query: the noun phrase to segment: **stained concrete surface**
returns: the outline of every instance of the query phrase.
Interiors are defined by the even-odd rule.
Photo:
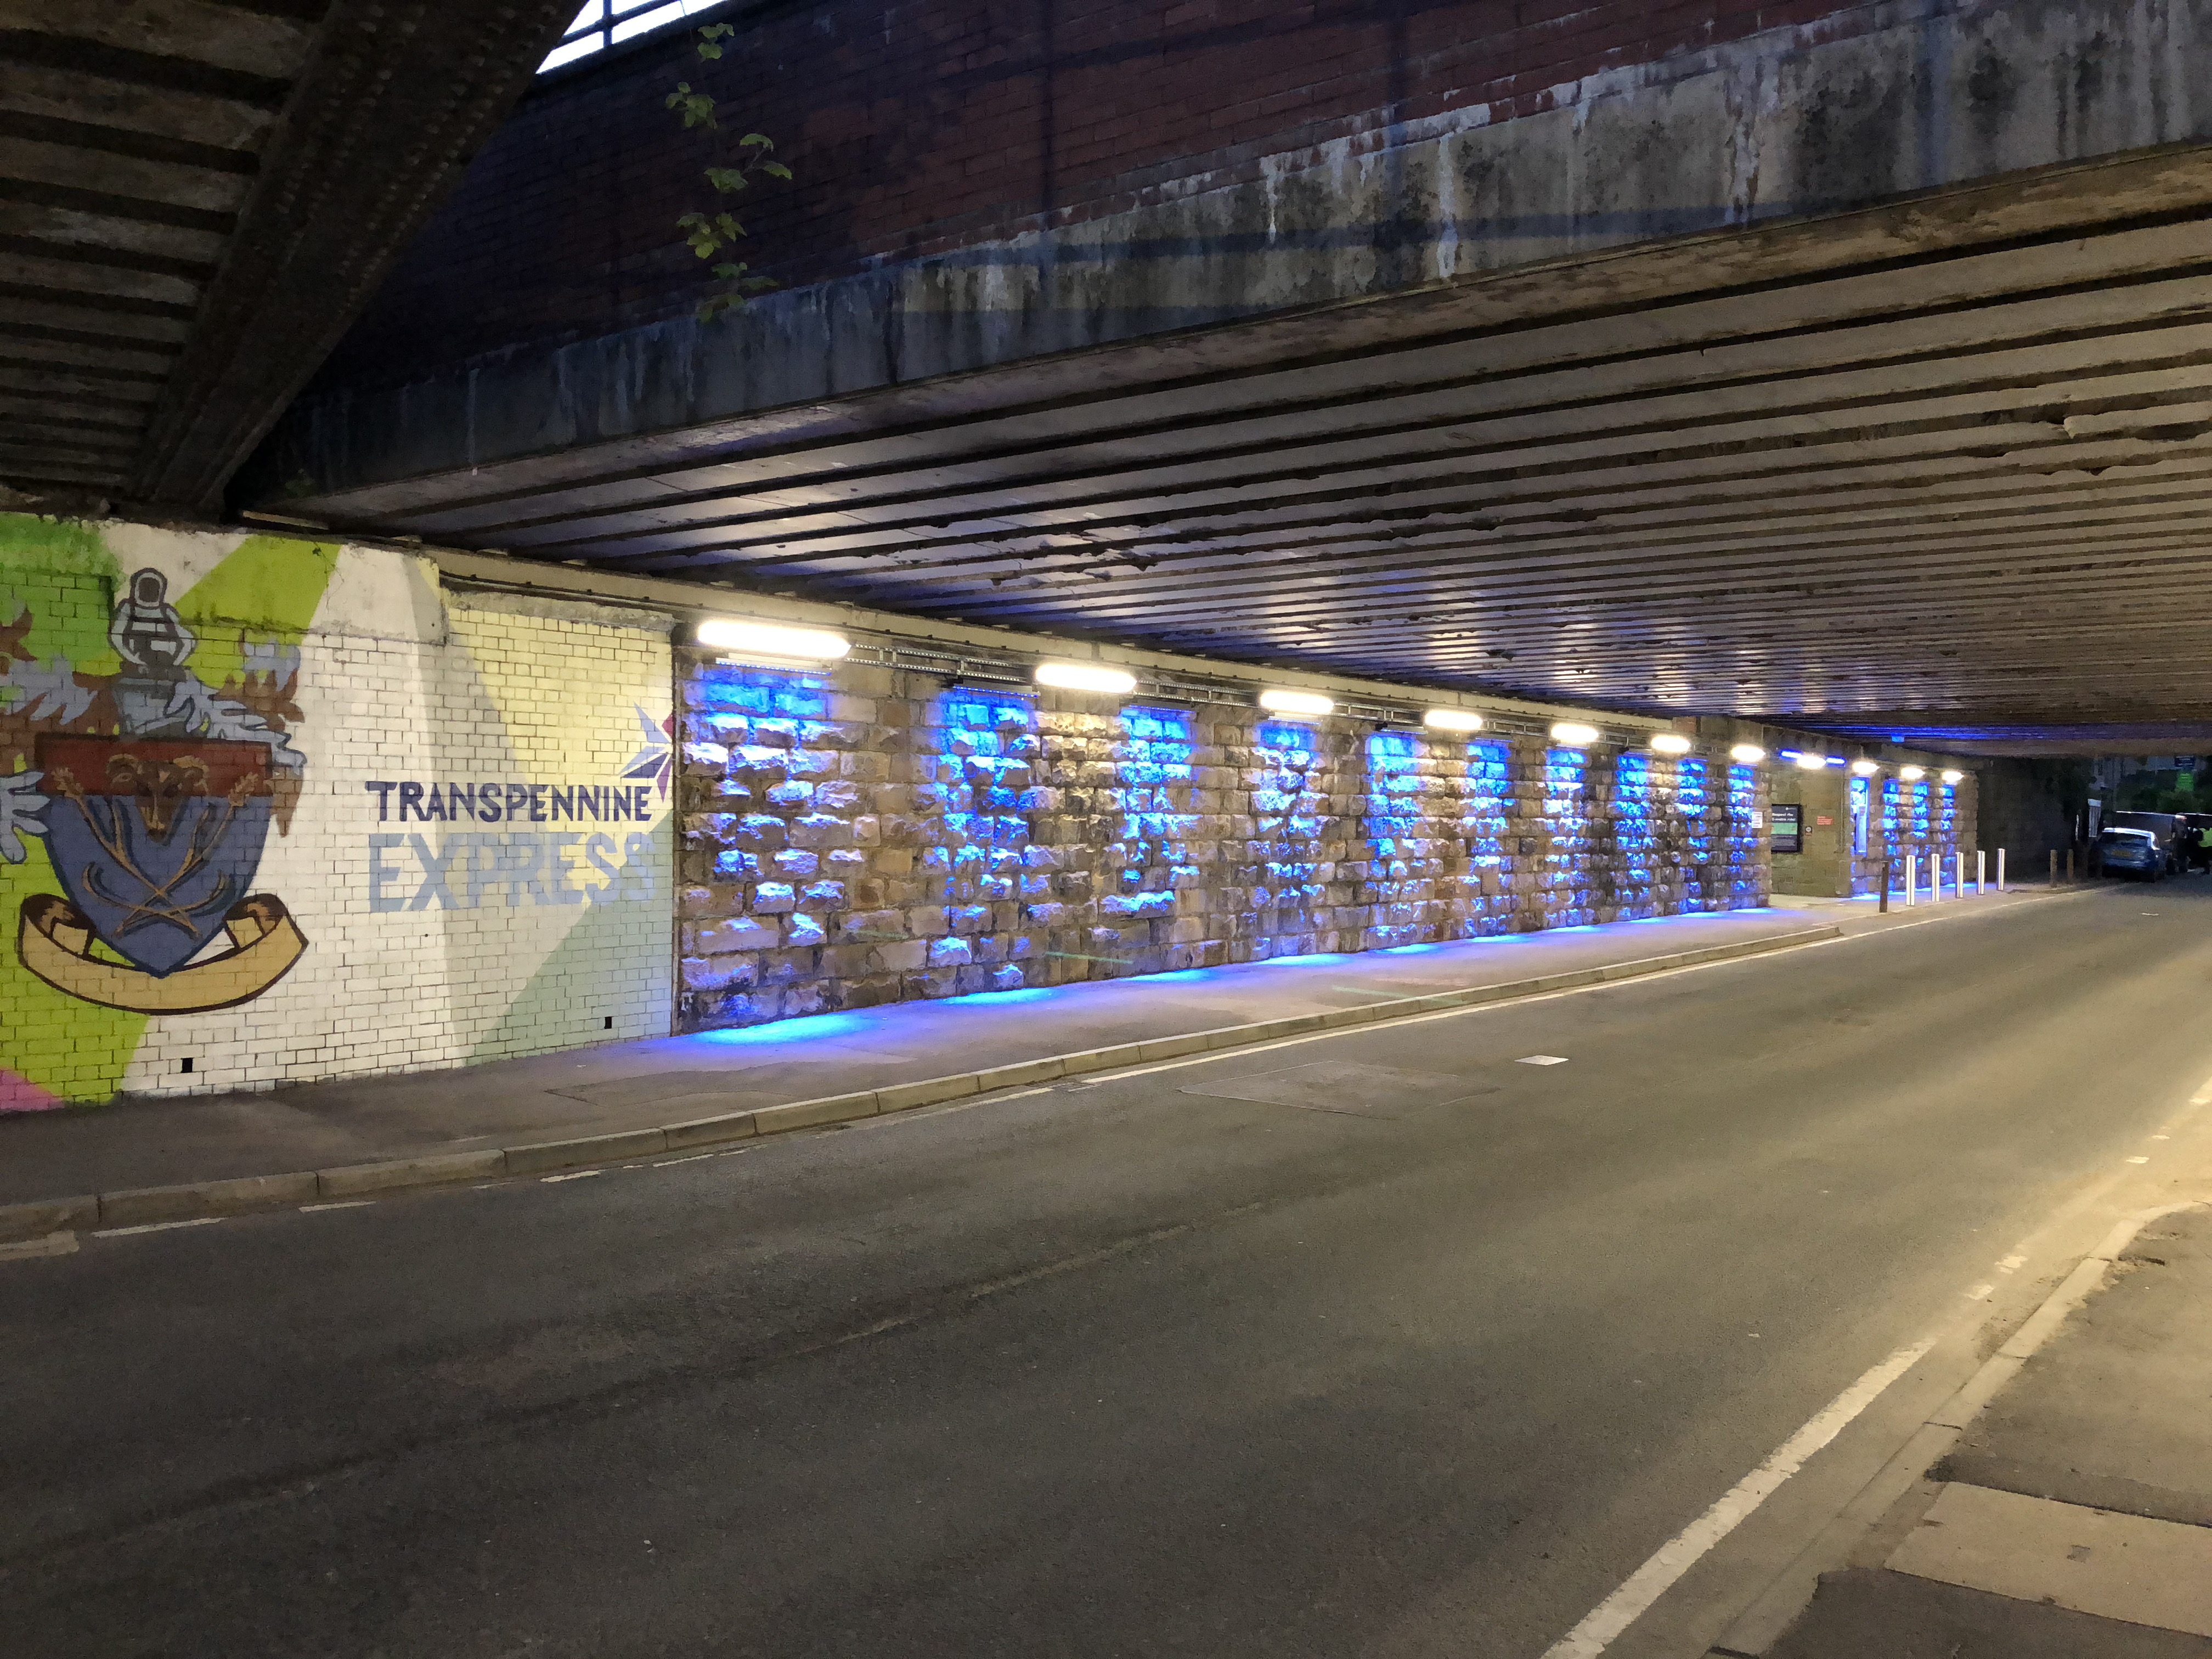
[[[2150,1224],[2122,1257],[2112,1281],[2078,1311],[1967,1431],[1937,1471],[1943,1479],[2075,1504],[2212,1528],[2212,1210],[2181,1214]]]
[[[1824,1577],[1808,1618],[1769,1650],[1768,1659],[2204,1659],[2212,1654],[2212,1639],[2157,1630],[1875,1569],[1854,1568]]]
[[[2212,1651],[2212,1206],[2200,1206],[2147,1223],[2106,1279],[1984,1409],[1930,1474],[1948,1484],[1924,1514],[1925,1493],[1905,1498],[1873,1537],[1903,1536],[1847,1571],[1824,1577],[1812,1603],[1765,1659],[1863,1659],[1863,1656],[2115,1659]]]
[[[1885,1565],[1892,1571],[2143,1626],[2212,1638],[2212,1529],[1954,1482],[1942,1485],[1936,1499],[1891,1554]]]
[[[0,1343],[10,1358],[9,1411],[0,1420],[0,1630],[33,1659],[161,1656],[1536,1656],[1857,1375],[1953,1315],[1964,1285],[2144,1139],[2212,1069],[2200,1008],[2212,978],[2212,890],[2172,884],[2151,915],[2128,892],[2016,907],[1670,976],[767,1142],[727,1154],[118,1238],[88,1238],[76,1255],[0,1263]],[[1185,1091],[1281,1072],[1291,1061],[1462,1079],[1470,1093],[1389,1120]],[[1799,1479],[1854,1451],[1855,1425]]]

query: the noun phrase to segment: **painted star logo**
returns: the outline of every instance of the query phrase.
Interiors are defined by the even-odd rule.
[[[622,775],[627,778],[649,778],[656,781],[660,796],[666,798],[672,766],[673,714],[657,724],[641,706],[633,704],[646,744],[628,764]]]

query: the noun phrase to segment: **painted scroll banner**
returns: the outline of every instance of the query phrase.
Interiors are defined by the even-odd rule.
[[[38,894],[21,903],[18,948],[21,961],[37,977],[67,994],[107,1007],[152,1014],[196,1013],[234,1006],[256,998],[289,971],[305,951],[306,941],[280,898],[266,894],[252,896],[230,908],[223,921],[233,949],[163,976],[91,954],[95,932],[91,919],[59,896]]]

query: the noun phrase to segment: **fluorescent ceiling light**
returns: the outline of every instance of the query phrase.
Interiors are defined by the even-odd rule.
[[[1869,777],[1877,775],[1881,769],[1877,763],[1864,758],[1851,762],[1850,769],[1856,776]]]
[[[842,635],[826,630],[732,618],[708,618],[698,623],[695,635],[699,645],[775,662],[825,662],[841,659],[849,653],[850,642]]]
[[[1483,729],[1484,720],[1480,714],[1469,710],[1438,708],[1428,709],[1423,715],[1423,726],[1432,729],[1456,732],[1473,732]]]
[[[1909,765],[1899,768],[1899,776],[1906,781],[1918,781],[1925,777],[1925,772],[1923,769],[1916,765]]]
[[[1586,747],[1600,741],[1602,734],[1596,727],[1585,724],[1562,720],[1550,727],[1550,737],[1555,742],[1569,747]]]
[[[1747,743],[1741,743],[1733,746],[1729,751],[1731,758],[1738,763],[1745,764],[1756,764],[1765,758],[1765,751],[1760,746]]]
[[[1826,755],[1808,752],[1799,752],[1796,757],[1796,764],[1801,769],[1814,771],[1824,770],[1828,763]]]
[[[1055,688],[1117,695],[1130,693],[1136,687],[1134,677],[1123,671],[1094,664],[1048,662],[1036,665],[1033,678],[1036,684]]]
[[[1966,775],[1962,770],[1955,769],[1946,769],[1941,773],[1942,781],[1946,784],[1955,785],[1962,781]]]
[[[1689,752],[1693,745],[1691,738],[1679,733],[1662,732],[1651,737],[1650,746],[1655,752],[1672,756],[1680,756]]]
[[[1261,708],[1273,713],[1325,716],[1334,712],[1334,705],[1331,698],[1315,693],[1289,690],[1272,690],[1261,692],[1258,701]]]

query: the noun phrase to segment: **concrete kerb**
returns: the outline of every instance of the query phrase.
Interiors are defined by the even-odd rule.
[[[1842,936],[1832,923],[1778,935],[1523,980],[1391,1000],[1361,1006],[1114,1045],[962,1073],[643,1129],[462,1153],[422,1156],[307,1171],[191,1183],[0,1206],[0,1242],[57,1232],[222,1216],[291,1205],[473,1181],[532,1176],[891,1114],[994,1091],[1331,1030],[1531,996],[1800,946]]]
[[[1856,1540],[1868,1535],[1929,1472],[1941,1463],[1978,1414],[2010,1383],[2070,1316],[2102,1289],[2113,1267],[2144,1227],[2165,1216],[2199,1207],[2212,1200],[2197,1199],[2165,1204],[2135,1212],[2117,1223],[2008,1340],[1932,1411],[1891,1458],[1735,1620],[1707,1650],[1707,1659],[1761,1659],[1811,1601],[1820,1574],[1849,1560]]]

